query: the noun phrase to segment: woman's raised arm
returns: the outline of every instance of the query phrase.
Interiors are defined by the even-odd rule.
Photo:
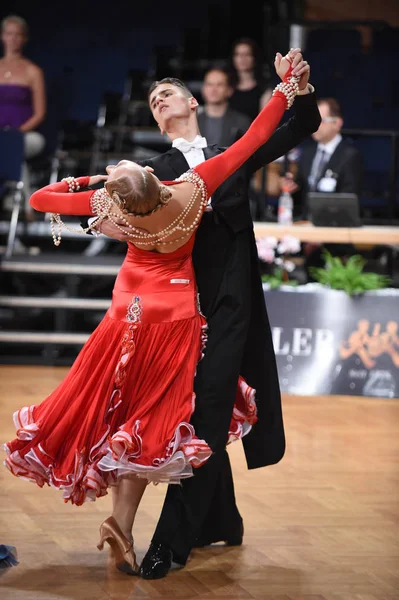
[[[90,199],[94,192],[93,190],[79,192],[80,187],[85,187],[89,185],[90,177],[86,176],[75,179],[73,178],[67,178],[59,182],[45,186],[33,193],[30,199],[30,204],[36,211],[55,213],[67,215],[93,215],[90,203]]]

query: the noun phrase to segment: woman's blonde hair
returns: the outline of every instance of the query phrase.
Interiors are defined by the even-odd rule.
[[[137,169],[131,171],[127,174],[105,183],[105,187],[108,193],[118,205],[130,212],[143,215],[151,211],[160,201],[160,186],[155,177],[154,177],[144,169],[137,165]]]
[[[28,38],[29,32],[29,28],[26,20],[21,17],[17,15],[7,15],[1,22],[0,28],[2,33],[7,25],[11,23],[14,23],[19,24],[26,38]]]

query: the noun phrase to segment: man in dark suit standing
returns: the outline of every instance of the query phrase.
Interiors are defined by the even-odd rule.
[[[248,196],[250,178],[260,167],[286,153],[318,129],[320,117],[313,88],[308,83],[310,69],[298,51],[293,63],[300,78],[300,94],[294,102],[295,113],[245,164],[220,186],[212,197],[196,233],[193,258],[202,311],[208,322],[208,339],[204,357],[199,363],[195,381],[196,403],[192,421],[198,436],[205,439],[213,451],[212,457],[190,478],[168,488],[161,515],[149,549],[142,562],[140,574],[146,579],[165,577],[174,561],[184,566],[193,547],[220,541],[235,545],[242,544],[243,523],[235,501],[233,480],[226,445],[238,378],[240,374],[256,389],[258,422],[243,440],[248,468],[252,469],[278,463],[286,451],[279,383],[270,327],[264,297]],[[198,102],[182,82],[173,78],[167,78],[150,86],[148,99],[154,117],[161,131],[167,133],[172,142],[172,148],[160,156],[141,163],[151,167],[161,180],[172,180],[204,160],[222,152],[224,148],[207,145],[207,141],[200,136],[196,114]],[[100,226],[100,231],[116,239],[127,240],[113,224],[104,222]],[[276,72],[284,74],[287,66],[282,70],[282,56],[277,54]]]
[[[340,106],[337,100],[333,98],[323,98],[318,100],[318,106],[321,117],[321,123],[317,131],[311,135],[314,142],[304,145],[299,162],[295,180],[291,178],[283,180],[291,194],[294,194],[294,201],[302,218],[308,218],[307,197],[308,191],[335,192],[346,192],[358,194],[359,199],[362,191],[363,167],[362,155],[354,145],[342,138],[341,131],[343,124],[343,119]]]
[[[248,128],[251,122],[247,116],[229,107],[229,99],[233,91],[229,81],[229,76],[227,72],[221,68],[213,67],[206,72],[204,76],[201,91],[204,104],[198,107],[197,116],[199,129],[201,133],[207,140],[208,145],[216,145],[224,147],[228,147],[243,135]]]

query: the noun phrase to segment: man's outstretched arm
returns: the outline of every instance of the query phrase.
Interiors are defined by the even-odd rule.
[[[316,93],[311,89],[310,93],[297,96],[294,105],[295,114],[285,123],[277,129],[271,138],[260,148],[254,154],[248,162],[248,166],[253,173],[265,165],[270,163],[283,156],[306,139],[320,127],[321,119],[317,103]]]

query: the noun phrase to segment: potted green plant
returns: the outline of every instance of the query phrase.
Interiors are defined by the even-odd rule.
[[[376,290],[388,287],[391,283],[391,279],[387,276],[371,272],[364,272],[364,268],[367,262],[361,255],[355,255],[351,256],[344,262],[338,257],[334,257],[326,250],[324,250],[325,268],[310,267],[309,271],[316,281],[332,289],[343,290],[350,296],[358,295],[370,290]]]

